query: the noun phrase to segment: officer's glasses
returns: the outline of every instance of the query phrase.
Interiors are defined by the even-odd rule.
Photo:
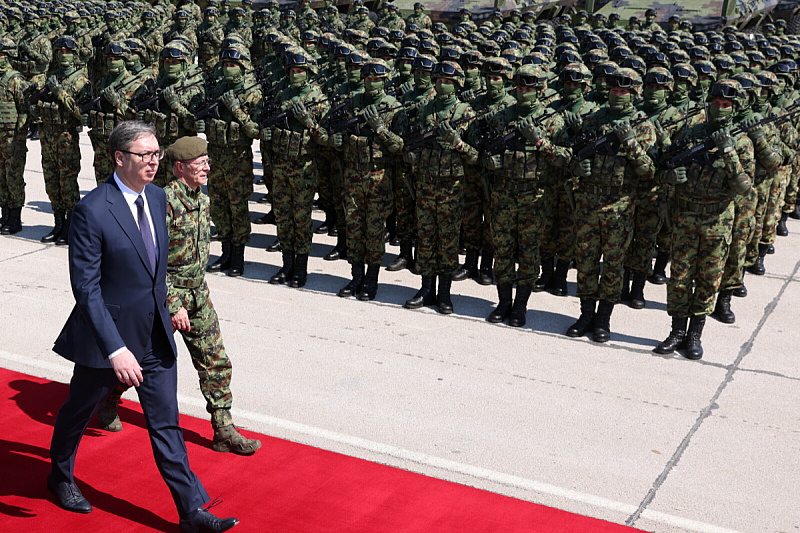
[[[184,161],[183,163],[194,170],[201,170],[205,168],[210,168],[212,161],[210,157],[205,159],[201,160],[190,163]]]
[[[118,150],[121,152],[132,155],[136,155],[140,157],[143,163],[148,164],[152,162],[154,158],[159,161],[163,159],[165,154],[165,149],[162,148],[156,151],[152,152],[137,153],[125,150]]]

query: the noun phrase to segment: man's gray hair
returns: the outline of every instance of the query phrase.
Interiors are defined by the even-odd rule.
[[[108,144],[110,157],[115,167],[115,153],[118,151],[127,151],[135,141],[140,138],[146,136],[156,136],[155,125],[137,120],[123,121],[114,128],[109,137]]]

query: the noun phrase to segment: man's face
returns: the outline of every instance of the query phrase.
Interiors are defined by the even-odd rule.
[[[207,155],[203,155],[188,161],[180,161],[176,162],[173,171],[174,175],[182,181],[193,190],[207,183],[208,172],[210,169],[210,159]]]
[[[159,166],[159,161],[157,156],[151,158],[146,164],[140,154],[151,154],[159,152],[159,143],[154,135],[146,135],[135,140],[129,147],[127,151],[133,153],[125,153],[118,150],[115,154],[116,173],[122,182],[135,191],[142,191],[146,185],[153,181]]]

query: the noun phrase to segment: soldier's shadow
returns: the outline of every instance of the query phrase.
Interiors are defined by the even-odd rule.
[[[22,219],[23,223],[22,230],[14,235],[4,236],[5,237],[19,238],[31,241],[41,242],[41,238],[47,234],[52,230],[52,226],[40,225],[29,225],[25,224],[25,217],[23,213]],[[64,250],[68,249],[65,245]]]
[[[38,212],[51,214],[53,213],[51,203],[48,201],[29,201],[25,204],[25,208]],[[23,215],[24,217],[24,210]]]

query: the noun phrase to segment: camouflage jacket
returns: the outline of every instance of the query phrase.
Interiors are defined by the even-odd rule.
[[[778,126],[779,136],[781,145],[780,149],[783,156],[783,166],[787,166],[792,164],[796,158],[797,153],[800,148],[800,135],[790,120]],[[753,110],[764,116],[781,116],[787,113],[783,109],[767,103],[763,108],[754,106]]]
[[[751,137],[754,147],[755,168],[752,175],[754,186],[773,176],[772,172],[778,169],[783,160],[782,156],[781,142],[778,130],[772,123],[763,125],[764,133],[764,140],[756,144],[755,139]],[[746,116],[739,119],[744,120],[755,115],[752,111]]]
[[[413,13],[407,17],[406,21],[407,25],[413,24],[422,29],[428,29],[432,26],[432,22],[429,16],[425,13],[421,13],[418,15],[415,13]]]
[[[148,65],[158,61],[159,55],[164,45],[162,29],[157,26],[150,28],[142,28],[133,35],[144,43],[146,51],[145,63]]]
[[[166,214],[169,237],[169,250],[167,270],[167,301],[170,314],[173,315],[179,311],[182,306],[181,294],[185,289],[198,287],[205,283],[204,275],[210,252],[210,232],[209,199],[200,187],[193,191],[181,180],[174,178],[164,187],[167,203]]]
[[[476,113],[488,112],[474,121],[470,126],[467,138],[470,144],[480,150],[482,149],[482,144],[505,126],[507,119],[500,118],[498,115],[504,110],[509,107],[513,107],[516,103],[516,99],[509,94],[505,94],[502,98],[496,101],[492,101],[487,94],[483,94],[471,102],[470,105]]]
[[[76,104],[87,95],[91,93],[91,84],[82,70],[73,67],[69,73],[57,69],[51,76],[57,80],[62,90],[57,95],[51,92],[30,109],[35,115],[41,117],[43,125],[58,129],[64,127],[75,128],[81,125],[80,107]]]
[[[392,131],[393,122],[400,111],[400,104],[393,96],[385,95],[375,103],[375,104],[383,120],[384,127],[380,134],[374,133],[368,125],[357,132],[344,132],[344,143],[342,147],[344,154],[344,160],[347,166],[359,170],[366,170],[365,166],[382,160],[391,153],[395,154],[401,151],[403,146],[403,139]],[[368,104],[365,97],[365,93],[361,92],[354,95],[352,103],[353,110],[360,114]]]
[[[224,33],[226,36],[234,33],[240,37],[243,44],[248,48],[252,47],[253,41],[253,37],[251,29],[247,26],[243,24],[234,24],[229,22],[224,28]]]
[[[30,41],[27,41],[28,36],[26,36],[19,46],[18,61],[12,61],[12,65],[19,71],[29,79],[33,76],[47,73],[52,57],[52,50],[50,41],[45,34],[40,32],[33,37]]]
[[[160,105],[159,110],[147,110],[136,114],[143,120],[154,124],[156,128],[156,135],[161,145],[165,146],[172,143],[180,137],[188,135],[195,135],[193,110],[204,100],[205,90],[202,82],[196,85],[192,85],[198,80],[195,73],[190,73],[174,84],[178,97],[178,101],[173,108],[166,104]],[[170,85],[165,75],[150,83],[143,83],[137,91],[136,100],[143,94],[151,90],[162,92]],[[192,86],[187,89],[182,88]]]
[[[262,98],[261,86],[251,77],[247,75],[241,85],[233,86],[228,83],[224,79],[216,85],[207,102],[220,101],[218,108],[219,118],[205,117],[206,125],[205,133],[209,144],[220,146],[230,145],[245,146],[252,144],[252,136],[245,133],[246,127],[258,133],[258,127],[254,119],[258,104]],[[241,107],[232,113],[221,101],[224,95],[230,91],[245,91],[237,96]]]
[[[316,145],[327,145],[328,139],[328,134],[321,126],[323,118],[327,113],[330,107],[326,98],[316,86],[309,84],[298,93],[293,87],[287,87],[278,94],[275,100],[277,104],[276,113],[288,112],[287,120],[273,126],[273,136],[269,143],[273,155],[279,159],[291,160],[301,156],[308,156],[317,149],[311,141],[315,141]],[[316,125],[311,129],[306,128],[292,115],[290,109],[295,102],[302,102]],[[271,118],[262,114],[261,120]]]
[[[16,142],[25,143],[26,132],[25,128],[28,112],[26,91],[32,86],[18,71],[10,69],[0,76],[0,129],[4,136],[8,133],[13,134]]]
[[[112,130],[118,123],[135,118],[135,112],[132,102],[133,97],[143,82],[141,78],[126,70],[118,79],[110,74],[102,78],[98,83],[94,92],[95,96],[100,96],[99,104],[100,110],[94,109],[89,111],[88,116],[89,136],[96,140],[107,140]],[[120,105],[115,109],[102,95],[103,91],[110,87],[114,88],[115,92],[120,95]]]

